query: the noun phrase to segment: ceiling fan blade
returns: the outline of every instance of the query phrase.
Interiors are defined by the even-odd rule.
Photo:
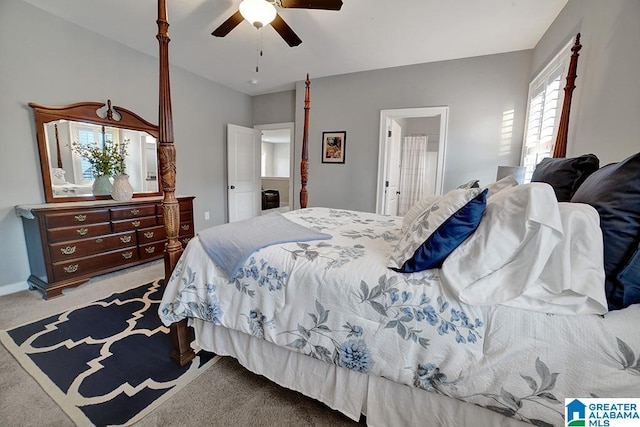
[[[230,17],[225,21],[217,28],[212,32],[212,35],[218,37],[224,37],[232,30],[243,21],[243,17],[239,11],[238,11]]]
[[[297,46],[302,43],[302,41],[285,21],[277,13],[275,18],[270,24],[287,43],[291,47]]]
[[[284,8],[297,8],[312,9],[335,10],[340,10],[343,4],[343,0],[280,0],[280,6]]]

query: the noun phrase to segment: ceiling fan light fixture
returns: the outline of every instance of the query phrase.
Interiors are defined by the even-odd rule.
[[[241,16],[257,28],[260,28],[269,24],[275,19],[277,13],[273,4],[265,0],[242,0],[239,6]]]

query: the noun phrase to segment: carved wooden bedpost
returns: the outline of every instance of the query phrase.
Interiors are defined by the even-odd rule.
[[[558,131],[553,153],[553,158],[561,158],[566,156],[570,110],[573,90],[576,88],[575,83],[579,52],[582,47],[580,40],[581,35],[579,32],[576,36],[574,46],[571,48],[572,52],[569,68],[566,79],[566,85],[564,89],[564,97],[563,104]]]
[[[302,144],[301,177],[300,204],[301,208],[306,208],[308,200],[307,186],[308,174],[308,130],[309,122],[310,84],[309,75],[307,72],[305,83],[304,117],[303,138]]]
[[[165,284],[169,278],[183,251],[182,246],[178,238],[180,220],[179,215],[179,204],[175,196],[176,168],[175,160],[176,153],[173,141],[173,130],[170,89],[168,46],[169,42],[166,0],[158,0],[158,31],[157,38],[159,43],[159,165],[163,194],[163,215],[166,233],[168,241],[164,252],[165,270]],[[189,362],[195,355],[189,345],[192,340],[191,332],[187,325],[186,321],[172,324],[171,333],[173,348],[171,358],[182,366]]]

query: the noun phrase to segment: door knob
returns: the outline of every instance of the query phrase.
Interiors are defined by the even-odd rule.
[[[236,186],[232,185],[228,188],[233,189],[235,189],[235,187]]]

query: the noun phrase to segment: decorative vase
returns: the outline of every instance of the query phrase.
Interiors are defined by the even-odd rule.
[[[111,195],[114,200],[119,201],[127,201],[131,199],[133,195],[133,189],[129,181],[129,175],[118,175],[114,177],[114,182],[111,191]]]
[[[94,195],[111,195],[112,185],[109,176],[105,175],[98,175],[94,180],[92,189]]]

